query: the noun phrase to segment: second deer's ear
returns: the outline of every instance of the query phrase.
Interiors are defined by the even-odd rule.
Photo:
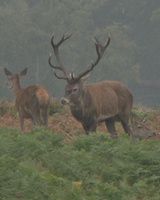
[[[27,71],[27,67],[22,71],[21,71],[20,75],[22,76],[26,75]]]
[[[135,117],[133,116],[131,116],[131,123],[133,127],[136,123],[135,120]]]
[[[5,68],[4,67],[4,71],[7,76],[11,76],[12,74],[10,71]]]

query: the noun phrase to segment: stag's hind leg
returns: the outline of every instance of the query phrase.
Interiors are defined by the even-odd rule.
[[[106,126],[108,130],[108,131],[111,135],[111,138],[114,139],[118,138],[118,137],[115,127],[115,123],[114,119],[107,119],[106,121],[105,119]]]

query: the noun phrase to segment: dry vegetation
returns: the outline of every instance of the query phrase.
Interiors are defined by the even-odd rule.
[[[73,138],[77,136],[77,135],[84,134],[84,131],[81,125],[72,115],[69,109],[69,107],[65,106],[63,106],[59,103],[57,99],[53,99],[51,105],[49,120],[49,127],[48,125],[49,130],[52,130],[58,133],[68,135],[68,137]],[[14,101],[6,100],[1,100],[0,109],[0,122],[2,127],[19,128],[20,130],[20,126],[18,114],[14,106]],[[158,133],[158,137],[160,138],[160,111],[158,110],[154,110],[146,108],[143,108],[139,106],[134,106],[132,112],[133,113],[137,116],[137,120],[139,120],[145,115],[147,116],[147,120],[146,125],[148,125],[154,132]],[[27,133],[31,131],[31,120],[26,119],[25,122],[25,133]],[[106,128],[105,123],[100,123],[97,129],[97,131],[103,132],[107,132]],[[124,132],[122,127],[120,123],[116,123],[116,128],[118,133],[123,132]]]

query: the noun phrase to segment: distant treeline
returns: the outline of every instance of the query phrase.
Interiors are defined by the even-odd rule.
[[[64,81],[56,80],[51,69],[48,64],[48,59],[49,55],[52,51],[50,40],[53,32],[55,32],[55,41],[58,41],[62,35],[73,32],[73,36],[60,49],[61,58],[68,71],[73,70],[76,74],[87,68],[92,60],[96,58],[95,48],[92,39],[94,35],[102,42],[110,33],[111,37],[111,42],[102,59],[99,65],[95,68],[89,81],[94,82],[105,80],[119,80],[131,88],[135,96],[135,103],[148,106],[157,107],[160,105],[160,94],[156,91],[160,91],[160,69],[159,71],[160,61],[159,51],[160,43],[160,0],[149,0],[123,0],[119,1],[113,0],[102,0],[98,1],[94,0],[80,0],[76,1],[72,0],[13,0],[0,0],[0,31],[1,29],[0,39],[0,98],[6,97],[10,98],[14,96],[6,88],[6,77],[4,76],[3,69],[5,67],[14,72],[18,72],[27,66],[29,68],[28,75],[23,82],[23,86],[36,83],[46,86],[52,97],[53,93],[57,97],[63,96]]]

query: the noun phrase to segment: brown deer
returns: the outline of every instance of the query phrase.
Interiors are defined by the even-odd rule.
[[[24,119],[27,118],[31,118],[32,120],[32,125],[45,125],[47,128],[48,120],[48,111],[50,103],[50,97],[47,91],[44,87],[36,85],[31,85],[25,88],[21,88],[20,83],[21,78],[27,73],[27,68],[26,68],[18,74],[13,74],[8,70],[4,67],[4,71],[8,78],[8,88],[10,89],[14,88],[15,101],[15,105],[19,113],[20,122],[21,130],[24,131]]]
[[[128,89],[121,83],[117,81],[106,81],[95,83],[85,85],[85,84],[89,77],[88,73],[92,71],[99,62],[103,55],[105,50],[110,42],[110,35],[103,45],[95,38],[94,39],[95,49],[96,47],[97,58],[94,63],[92,61],[89,68],[85,71],[76,76],[72,73],[74,72],[68,73],[63,66],[60,58],[58,49],[61,44],[66,40],[71,37],[72,33],[66,36],[63,36],[61,40],[56,44],[53,43],[54,38],[54,34],[52,35],[51,42],[58,65],[56,66],[51,63],[51,54],[48,60],[49,64],[54,70],[58,70],[62,71],[64,75],[60,76],[54,71],[55,77],[59,79],[63,79],[67,81],[65,88],[65,94],[63,98],[61,98],[61,103],[64,105],[68,104],[70,107],[72,115],[79,121],[80,121],[87,135],[90,131],[95,133],[98,122],[105,122],[108,130],[112,138],[118,138],[115,128],[115,122],[120,120],[126,133],[130,134],[130,129],[128,125],[129,118],[133,100],[133,96],[132,92]]]
[[[135,140],[136,139],[142,140],[143,139],[153,138],[158,134],[154,132],[150,129],[150,128],[145,125],[146,118],[144,117],[139,121],[135,121],[134,117],[132,115],[131,120],[132,127],[130,136],[131,138],[131,139]]]

